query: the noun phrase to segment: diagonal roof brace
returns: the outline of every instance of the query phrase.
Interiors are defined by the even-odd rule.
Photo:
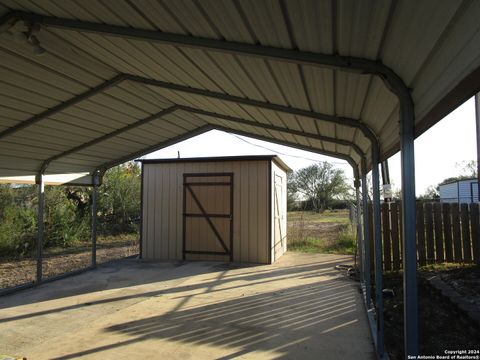
[[[84,149],[117,136],[123,133],[149,123],[173,112],[179,108],[179,107],[175,105],[173,106],[162,110],[148,117],[104,135],[100,137],[80,145],[56,155],[53,156],[44,161],[40,169],[40,173],[44,174],[47,168],[51,162],[61,158],[80,151]]]
[[[104,82],[99,85],[88,90],[83,93],[76,96],[51,108],[44,111],[20,123],[1,132],[0,133],[0,139],[4,138],[28,127],[37,123],[42,120],[60,112],[83,101],[116,85],[125,80],[125,76],[122,74],[120,74]]]

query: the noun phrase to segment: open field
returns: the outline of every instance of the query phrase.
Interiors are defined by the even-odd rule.
[[[288,249],[292,251],[343,254],[354,254],[355,250],[355,235],[350,224],[349,215],[348,210],[338,210],[334,211],[326,211],[322,213],[306,212],[289,212],[287,221],[288,231],[287,237],[288,241]]]

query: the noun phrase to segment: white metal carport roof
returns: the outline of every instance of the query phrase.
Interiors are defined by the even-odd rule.
[[[480,58],[480,3],[468,1],[340,1],[194,1],[156,2],[101,1],[95,2],[63,1],[0,1],[0,13],[3,17],[0,50],[0,107],[0,176],[32,175],[43,169],[48,174],[92,171],[110,166],[156,148],[213,128],[225,129],[353,160],[360,165],[362,155],[369,153],[371,143],[358,124],[366,127],[379,140],[381,160],[399,150],[399,101],[381,78],[372,74],[381,67],[387,76],[397,75],[410,88],[415,107],[417,136],[478,89]],[[28,30],[35,23],[34,34],[46,54],[35,57],[30,44],[14,42],[17,33]]]
[[[377,353],[383,355],[382,261],[378,162],[402,149],[402,180],[403,252],[406,354],[418,355],[417,327],[414,158],[413,139],[480,89],[480,1],[462,0],[337,1],[333,0],[214,0],[144,1],[0,0],[0,176],[39,175],[39,255],[42,248],[43,174],[90,173],[93,181],[109,167],[211,129],[220,129],[342,158],[353,166],[357,180],[362,173],[362,193],[366,193],[366,171],[372,168],[377,324]],[[365,270],[367,308],[370,304],[369,286],[370,271]],[[36,276],[41,280],[41,260]]]

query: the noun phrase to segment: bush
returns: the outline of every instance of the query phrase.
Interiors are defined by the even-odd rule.
[[[2,257],[11,256],[30,256],[34,252],[37,224],[35,212],[30,208],[23,208],[15,206],[10,206],[4,209],[0,222],[0,251]]]
[[[138,226],[140,214],[140,185],[141,171],[139,166],[131,162],[111,169],[105,174],[103,185],[99,187],[98,208],[98,231],[106,236],[138,232]],[[83,187],[47,186],[45,190],[45,212],[44,247],[68,247],[83,241],[90,241],[90,219],[91,205],[90,201],[91,189]],[[38,195],[36,186],[16,186],[0,184],[0,257],[25,256],[32,254],[35,247],[37,232],[37,225]]]
[[[60,187],[47,187],[45,194],[45,227],[44,246],[47,247],[55,246],[68,247],[79,241],[90,241],[89,226],[89,217],[82,211],[78,211],[77,206],[67,197],[68,191]]]

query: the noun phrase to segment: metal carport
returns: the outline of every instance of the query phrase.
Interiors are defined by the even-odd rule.
[[[415,223],[414,139],[480,89],[480,2],[474,1],[291,1],[141,1],[101,1],[97,2],[2,0],[0,4],[0,107],[0,176],[36,175],[41,195],[44,175],[87,172],[86,183],[97,185],[102,174],[109,167],[211,129],[220,129],[346,159],[355,170],[357,195],[361,177],[362,189],[366,194],[366,173],[372,169],[374,196],[374,234],[364,233],[375,238],[377,354],[383,357],[382,280],[381,273],[379,163],[400,149],[402,153],[402,186],[404,247],[405,331],[406,354],[417,355],[417,313]],[[364,264],[367,309],[371,309],[368,259]]]

